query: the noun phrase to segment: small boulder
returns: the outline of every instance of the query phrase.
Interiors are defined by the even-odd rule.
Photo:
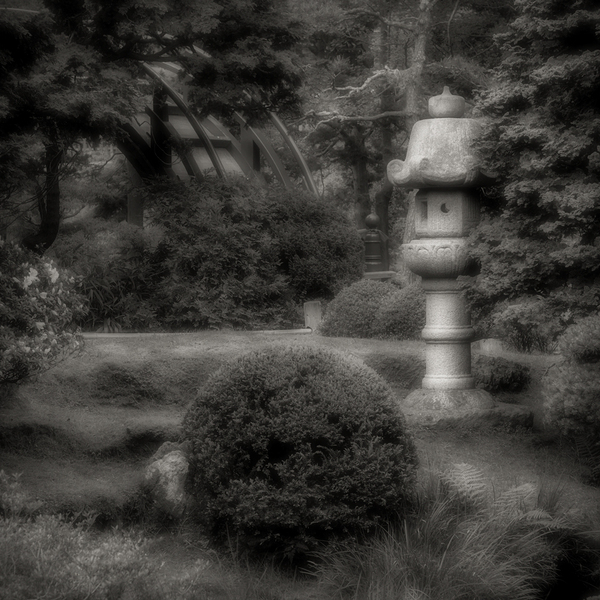
[[[191,501],[190,495],[186,492],[185,487],[189,469],[189,463],[185,448],[179,448],[176,444],[168,443],[170,447],[161,452],[162,446],[153,457],[145,473],[145,487],[153,500],[155,508],[175,519],[181,519],[190,505]]]

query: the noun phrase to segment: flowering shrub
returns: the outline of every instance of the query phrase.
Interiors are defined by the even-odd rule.
[[[39,257],[13,244],[0,241],[0,263],[2,267],[0,274],[0,383],[15,383],[32,374],[46,369],[59,359],[81,347],[82,341],[75,328],[71,326],[73,320],[85,314],[84,298],[76,292],[74,279],[55,268],[51,261]]]

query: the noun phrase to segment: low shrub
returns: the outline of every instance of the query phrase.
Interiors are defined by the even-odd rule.
[[[217,372],[201,391],[184,419],[185,436],[193,443],[192,486],[200,519],[215,540],[225,542],[225,534],[236,541],[240,549],[255,554],[270,553],[296,560],[331,538],[342,538],[372,530],[404,509],[412,494],[417,460],[415,448],[387,385],[375,372],[363,364],[331,351],[311,348],[274,346],[242,357]]]
[[[420,285],[414,284],[401,288],[392,283],[364,278],[343,289],[328,306],[319,330],[322,335],[329,336],[375,338],[405,340],[418,339],[425,324],[425,294]]]
[[[573,325],[570,326],[560,338],[558,344],[559,350],[562,354],[566,358],[581,364],[594,363],[600,361],[600,315],[592,315],[578,321]]]
[[[472,364],[476,386],[492,393],[504,392],[517,393],[525,389],[529,383],[531,378],[529,368],[516,362],[499,357],[480,356],[476,357]]]
[[[563,354],[564,361],[553,366],[547,373],[543,379],[544,407],[545,422],[550,427],[557,430],[562,434],[571,437],[575,436],[592,437],[600,433],[600,344],[598,337],[600,330],[600,316],[590,316],[569,327],[558,341],[558,345]]]
[[[0,274],[0,384],[16,382],[48,368],[57,361],[81,347],[83,342],[73,322],[86,314],[85,299],[77,293],[75,279],[56,266],[49,260],[38,256],[16,245],[0,241],[0,263],[2,267]]]
[[[398,288],[389,283],[365,278],[360,280],[341,290],[339,294],[329,303],[318,332],[325,336],[352,337],[361,337],[365,338],[376,337],[380,329],[378,321],[378,316],[383,300],[396,292]]]
[[[593,436],[600,433],[600,364],[579,364],[573,361],[566,361],[561,364],[554,365],[543,378],[544,412],[544,419],[547,426],[558,431],[562,434],[570,437],[577,436]]]
[[[400,289],[396,288],[394,292],[382,298],[376,317],[376,337],[388,338],[400,340],[409,340],[420,339],[421,332],[425,325],[425,292],[419,284],[412,284]]]
[[[505,303],[498,306],[491,315],[488,336],[498,337],[516,351],[530,353],[534,351],[544,352],[551,352],[556,348],[557,338],[564,330],[566,325],[562,322],[560,316],[556,316],[553,311],[544,300],[524,300],[523,302],[512,304]]]

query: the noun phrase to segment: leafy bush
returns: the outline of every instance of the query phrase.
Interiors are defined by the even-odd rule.
[[[420,339],[421,332],[425,325],[425,293],[419,284],[411,284],[404,288],[394,290],[394,292],[382,298],[376,317],[377,337],[388,338],[403,340]]]
[[[209,182],[193,186],[166,184],[152,188],[151,219],[163,228],[164,236],[158,245],[154,257],[163,269],[163,276],[158,284],[156,298],[159,318],[168,326],[202,328],[230,325],[236,327],[249,327],[259,323],[277,322],[285,317],[285,298],[289,296],[288,279],[278,268],[278,246],[265,225],[268,218],[262,198],[258,191],[250,194],[250,188],[242,182]]]
[[[530,381],[530,372],[529,368],[516,362],[499,357],[478,356],[473,362],[473,372],[477,387],[482,388],[491,393],[506,392],[517,393],[526,388]]]
[[[319,333],[326,336],[355,337],[362,337],[366,338],[375,337],[379,330],[377,318],[382,303],[385,298],[392,295],[398,289],[390,283],[364,278],[345,288],[329,303],[322,322],[319,328]]]
[[[274,186],[266,188],[241,180],[227,181],[212,180],[201,183],[160,182],[148,187],[146,201],[148,226],[141,230],[133,226],[97,218],[80,220],[64,227],[52,250],[58,262],[81,276],[81,291],[88,299],[91,312],[83,325],[90,328],[104,327],[188,329],[230,326],[241,328],[290,326],[302,322],[301,303],[310,298],[329,299],[346,284],[360,277],[362,270],[362,245],[356,231],[341,212],[326,202],[302,192],[282,190]]]
[[[152,248],[157,242],[157,232],[151,228],[141,229],[123,222],[119,223],[96,218],[92,218],[65,225],[50,252],[61,266],[65,266],[78,276],[78,290],[87,298],[89,311],[81,325],[87,328],[94,329],[112,324],[129,329],[151,329],[158,327],[153,302],[154,288],[160,274],[152,261]]]
[[[359,279],[362,275],[364,246],[356,230],[348,224],[347,220],[333,204],[305,193],[274,188],[266,190],[269,218],[272,222],[271,227],[279,249],[279,258],[283,272],[288,276],[296,301],[303,301],[311,299],[330,299],[344,287]]]
[[[286,192],[274,187],[266,189],[241,180],[232,182],[214,181],[197,184],[154,188],[151,218],[165,230],[154,257],[165,275],[158,287],[159,315],[166,323],[175,326],[211,327],[229,324],[234,327],[275,326],[298,319],[296,311],[298,303],[310,297],[330,297],[344,283],[360,275],[360,245],[357,233],[340,213],[320,200],[299,192]]]
[[[412,493],[417,459],[413,443],[385,382],[368,367],[334,352],[311,348],[290,348],[275,346],[266,350],[248,354],[220,370],[209,380],[184,419],[185,436],[193,442],[192,476],[199,517],[214,537],[233,536],[244,550],[297,556],[312,550],[328,539],[353,535],[374,529],[376,525],[403,510]]]
[[[367,279],[365,278],[343,289],[328,306],[322,323],[319,328],[319,333],[326,336],[401,339],[419,339],[421,331],[425,324],[425,294],[420,285],[414,284],[401,288],[390,282]]]
[[[468,464],[456,464],[443,473],[433,473],[421,483],[415,511],[407,515],[401,526],[381,530],[364,543],[351,542],[330,547],[319,553],[318,572],[321,589],[329,598],[427,598],[431,600],[478,600],[485,598],[500,600],[530,600],[547,597],[560,578],[560,566],[573,564],[574,580],[567,583],[578,585],[582,579],[597,586],[600,554],[582,533],[581,525],[561,508],[556,490],[544,490],[527,483],[507,490],[494,496],[492,487],[480,471]]]
[[[565,327],[559,316],[554,315],[550,307],[542,300],[528,300],[520,303],[512,304],[505,303],[498,305],[491,317],[492,334],[506,342],[509,346],[518,351],[529,353],[533,351],[550,352],[555,348],[558,336],[564,331]]]
[[[20,381],[30,375],[47,369],[55,362],[80,347],[82,340],[73,324],[74,320],[82,317],[86,311],[84,298],[75,291],[76,285],[74,278],[57,269],[49,259],[41,258],[13,244],[0,241],[0,263],[2,267],[0,274],[0,384]]]
[[[594,363],[600,361],[600,315],[592,315],[578,321],[569,327],[561,337],[558,344],[560,352],[567,358],[581,364],[590,363]]]
[[[554,365],[543,378],[544,404],[545,422],[551,427],[557,429],[562,435],[571,436],[595,437],[600,431],[600,348],[597,336],[600,328],[600,317],[593,316],[583,319],[571,327],[559,338],[558,345],[564,356],[564,362]]]
[[[566,361],[551,368],[543,379],[544,407],[544,415],[545,423],[552,428],[569,437],[580,436],[589,436],[594,437],[600,433],[600,363],[582,365],[572,361]]]

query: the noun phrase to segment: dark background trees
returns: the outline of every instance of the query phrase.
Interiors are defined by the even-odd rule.
[[[481,274],[473,291],[473,303],[483,317],[495,306],[497,315],[508,310],[520,327],[554,321],[559,330],[583,315],[598,310],[600,302],[600,106],[597,101],[600,90],[600,11],[593,1],[558,2],[521,0],[516,3],[518,13],[507,32],[498,38],[503,57],[493,84],[481,96],[479,106],[487,117],[487,130],[480,146],[489,168],[498,174],[497,185],[484,196],[485,219],[473,237],[473,251],[481,263]]]
[[[4,134],[0,149],[0,165],[3,174],[0,196],[7,219],[21,211],[22,205],[36,205],[39,213],[38,228],[24,238],[24,245],[40,252],[47,250],[55,240],[60,222],[60,180],[70,173],[84,143],[95,144],[101,141],[114,141],[124,134],[122,127],[143,105],[144,90],[140,88],[140,61],[181,59],[187,66],[192,86],[191,96],[202,113],[230,114],[241,109],[254,120],[269,110],[298,108],[299,76],[290,59],[289,49],[295,40],[294,27],[272,1],[172,2],[92,0],[49,1],[32,4],[31,8],[43,9],[38,13],[23,11],[0,11],[0,29],[3,33],[0,50],[0,127]]]

